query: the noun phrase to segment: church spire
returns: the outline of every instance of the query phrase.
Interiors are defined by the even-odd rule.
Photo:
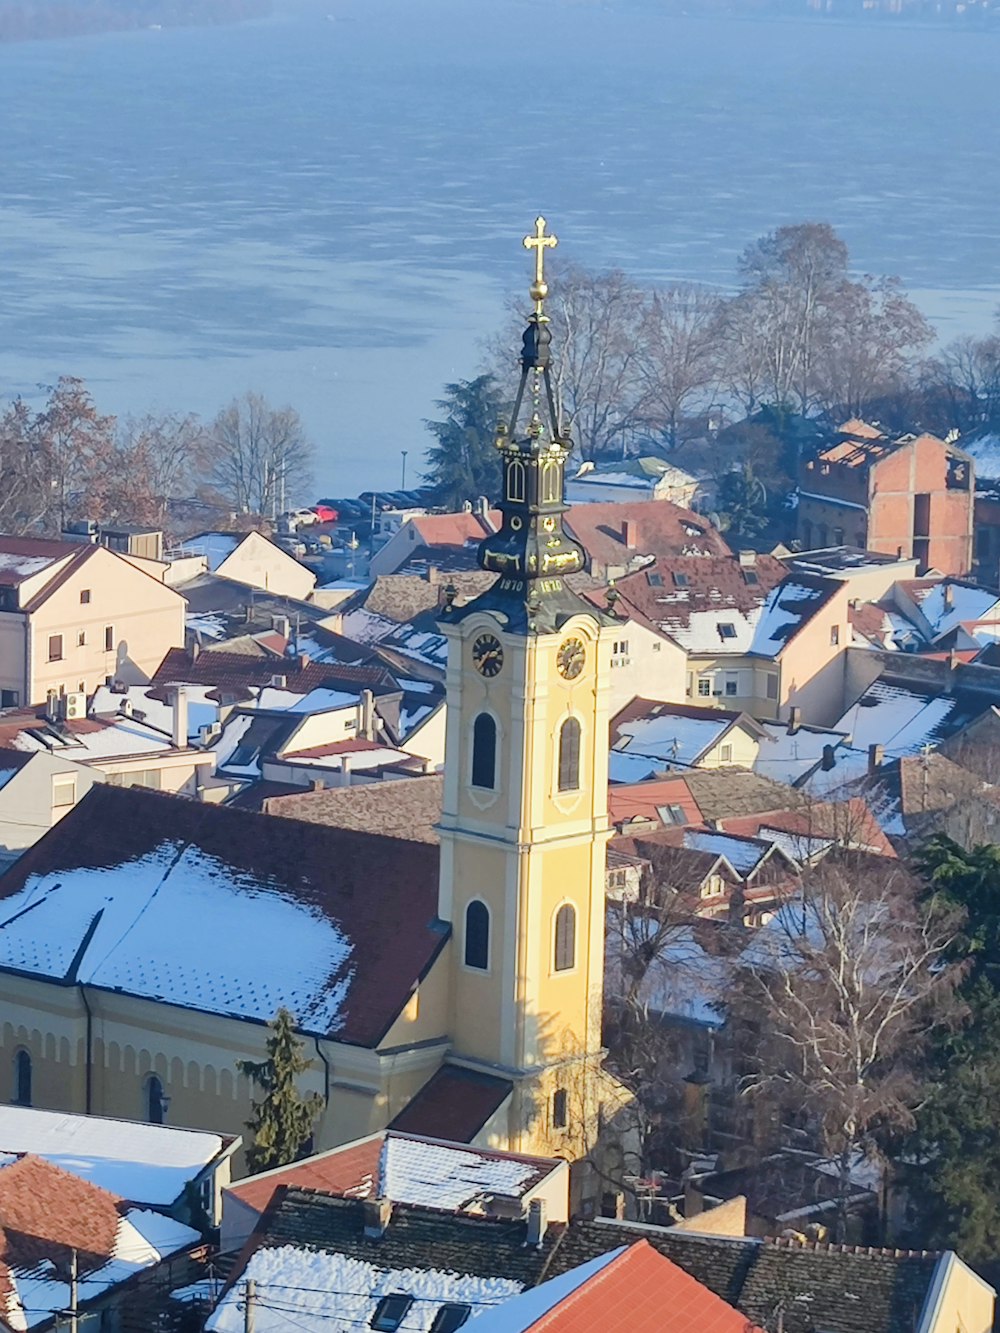
[[[549,290],[544,275],[545,252],[557,246],[557,238],[548,232],[545,217],[537,217],[534,232],[524,238],[524,248],[534,252],[535,270],[529,293],[534,305],[522,336],[519,381],[510,418],[497,429],[496,445],[502,460],[503,491],[498,506],[503,516],[500,528],[481,543],[477,559],[481,567],[500,576],[491,590],[471,604],[503,616],[509,628],[524,632],[553,632],[568,616],[586,609],[565,584],[565,576],[585,569],[584,551],[563,527],[565,466],[572,449],[568,422],[560,419],[551,377],[551,326],[543,306]]]

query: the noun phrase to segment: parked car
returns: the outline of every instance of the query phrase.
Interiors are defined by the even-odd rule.
[[[281,516],[292,528],[303,526],[308,526],[317,523],[319,520],[314,510],[309,508],[300,508],[287,512]]]
[[[339,516],[338,511],[329,505],[322,504],[318,504],[313,507],[312,511],[316,516],[317,521],[324,524],[337,522]]]

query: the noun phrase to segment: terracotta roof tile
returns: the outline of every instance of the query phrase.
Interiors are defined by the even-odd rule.
[[[541,1318],[524,1325],[515,1323],[516,1301],[509,1309],[511,1329],[534,1333],[576,1333],[583,1329],[599,1329],[606,1333],[682,1333],[761,1333],[748,1319],[642,1239],[634,1243],[591,1276]]]
[[[46,568],[68,557],[79,557],[92,551],[93,547],[85,543],[21,537],[0,534],[0,586],[17,586],[28,579],[44,572]]]
[[[584,548],[591,564],[605,567],[626,565],[637,556],[680,557],[689,554],[697,556],[730,556],[730,549],[721,535],[706,518],[667,501],[614,502],[572,505],[564,519],[565,526]],[[632,546],[626,545],[625,522],[632,524]]]
[[[616,784],[609,786],[608,795],[610,820],[616,825],[621,825],[634,818],[646,818],[659,820],[658,808],[673,805],[680,805],[688,823],[701,823],[703,815],[684,777],[672,777],[634,784]]]
[[[489,525],[476,512],[462,512],[449,514],[417,516],[410,521],[419,535],[423,544],[429,547],[442,546],[463,546],[467,543],[480,541],[491,532],[499,529],[503,515],[497,510],[489,510]]]
[[[334,688],[386,690],[399,689],[392,674],[383,666],[310,662],[302,668],[294,659],[281,660],[271,657],[258,657],[219,650],[203,651],[194,658],[184,649],[170,649],[152,677],[155,684],[187,683],[214,686],[221,691],[249,695],[251,690],[271,685],[274,675],[285,676],[287,691],[305,693],[318,688]]]
[[[389,1128],[409,1133],[436,1136],[460,1143],[469,1143],[511,1093],[513,1086],[510,1081],[457,1066],[443,1065],[392,1121]]]
[[[4,1237],[3,1261],[10,1266],[29,1267],[47,1258],[61,1265],[68,1260],[73,1249],[78,1251],[84,1266],[102,1261],[112,1254],[120,1219],[119,1208],[123,1201],[107,1191],[38,1157],[27,1155],[0,1169],[0,1216]]]

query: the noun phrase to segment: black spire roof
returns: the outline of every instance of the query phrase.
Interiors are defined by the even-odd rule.
[[[545,234],[545,218],[537,218],[535,234],[524,238],[524,245],[536,253],[535,280],[529,291],[535,304],[522,337],[519,384],[509,423],[498,425],[496,445],[502,456],[503,491],[497,505],[503,516],[499,530],[486,537],[479,547],[478,562],[483,569],[500,575],[491,589],[460,609],[447,604],[441,619],[454,622],[476,610],[490,610],[505,622],[506,629],[529,633],[555,632],[568,617],[583,612],[602,620],[601,613],[566,587],[565,576],[585,569],[584,549],[564,530],[562,517],[567,507],[564,497],[564,469],[572,448],[568,422],[561,421],[556,406],[550,371],[552,334],[543,301],[549,290],[543,276],[544,249],[556,245],[556,237]]]

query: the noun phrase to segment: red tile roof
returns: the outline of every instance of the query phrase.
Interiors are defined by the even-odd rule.
[[[281,1169],[235,1183],[227,1188],[227,1192],[237,1197],[249,1207],[261,1213],[267,1208],[276,1192],[283,1186],[291,1186],[343,1196],[352,1195],[367,1196],[366,1182],[378,1182],[385,1131],[335,1150],[310,1157]]]
[[[578,1333],[585,1329],[614,1333],[760,1333],[745,1317],[669,1259],[657,1252],[643,1239],[613,1258],[541,1317],[525,1325],[514,1321],[518,1297],[509,1307],[511,1333]],[[541,1289],[536,1289],[527,1299],[537,1300]]]
[[[449,514],[418,516],[410,521],[425,546],[461,547],[470,542],[478,542],[491,532],[498,529],[502,521],[502,513],[498,510],[489,510],[490,526],[475,512],[461,512]]]
[[[863,798],[852,798],[843,802],[818,802],[799,809],[762,812],[740,817],[724,817],[715,821],[718,829],[742,836],[768,838],[767,829],[779,830],[797,837],[815,839],[832,838],[844,846],[871,851],[884,856],[896,857],[897,853]]]
[[[434,1136],[460,1143],[469,1143],[511,1093],[513,1086],[510,1081],[457,1066],[443,1065],[417,1093],[391,1123],[388,1128],[408,1133]]]
[[[73,1248],[79,1252],[82,1266],[105,1260],[112,1254],[120,1220],[119,1207],[124,1201],[109,1192],[38,1157],[27,1155],[0,1169],[0,1220],[3,1230],[1,1260],[8,1266],[29,1267],[49,1258],[59,1264],[68,1261]]]
[[[392,749],[386,744],[362,738],[351,738],[294,751],[283,751],[281,757],[286,760],[290,760],[316,758],[367,751]]]
[[[616,825],[621,825],[634,818],[659,819],[657,808],[672,805],[679,805],[683,809],[687,823],[701,823],[703,816],[684,777],[659,779],[636,784],[610,785],[608,791],[609,814],[611,822]]]
[[[585,549],[590,563],[605,566],[627,565],[635,556],[680,557],[685,555],[706,556],[729,556],[732,552],[723,537],[706,518],[665,500],[618,503],[585,503],[572,506],[563,518],[566,528]],[[626,545],[625,526],[627,520],[632,526],[632,546]]]
[[[439,849],[431,845],[264,815],[142,790],[98,784],[0,878],[0,905],[20,892],[32,876],[54,880],[78,868],[103,868],[108,896],[130,890],[130,865],[159,848],[167,838],[196,861],[208,858],[232,869],[236,876],[293,900],[329,921],[352,945],[349,978],[334,968],[323,984],[336,995],[344,991],[337,1016],[335,1040],[365,1047],[377,1046],[409,1000],[415,985],[425,976],[449,934],[437,920]],[[164,942],[158,956],[133,958],[138,996],[146,995],[141,986],[144,965],[180,976],[188,965],[184,932],[195,928],[190,921],[178,920],[175,942]],[[64,981],[50,951],[28,958],[23,971]],[[163,995],[164,1001],[197,1009],[202,992],[187,977],[180,993]],[[182,886],[185,871],[179,867],[166,875],[157,891],[163,910],[169,910],[173,875]],[[254,965],[266,990],[269,952],[263,941]],[[74,967],[84,965],[86,933],[79,941]],[[245,1015],[234,996],[230,1010],[235,1018]],[[79,925],[75,919],[66,926],[70,944]],[[129,991],[122,980],[116,988]]]

